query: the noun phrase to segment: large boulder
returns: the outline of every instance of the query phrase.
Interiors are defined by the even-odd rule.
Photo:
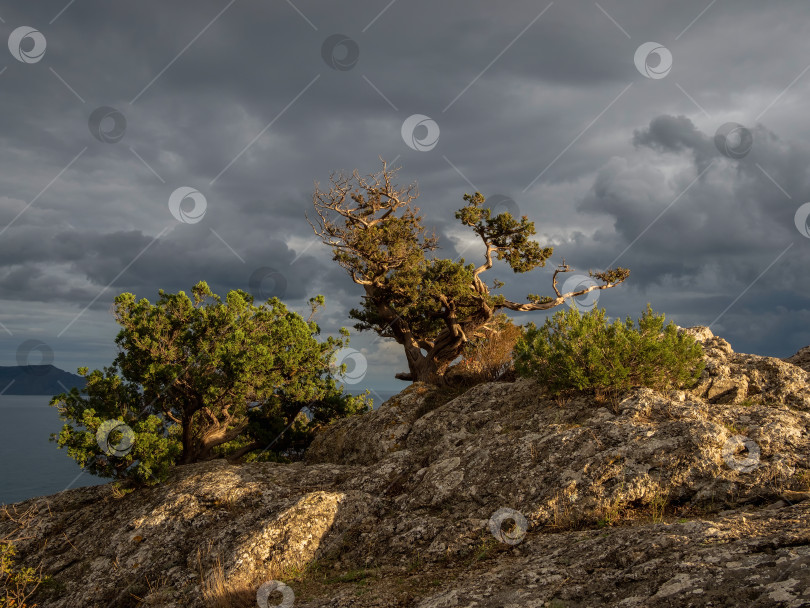
[[[324,462],[367,465],[377,462],[389,454],[403,449],[405,440],[410,432],[412,425],[425,411],[430,399],[436,397],[436,387],[419,382],[415,383],[385,402],[384,406],[360,416],[346,418],[331,426],[327,432],[317,435],[305,454],[307,463]]]
[[[700,327],[680,328],[681,332],[691,335],[703,346],[706,357],[706,368],[698,386],[690,392],[713,403],[750,403],[786,405],[792,408],[810,411],[810,373],[800,365],[805,360],[803,353],[810,355],[810,347],[803,349],[791,358],[784,360],[772,357],[735,353],[727,341],[714,335],[708,327]]]

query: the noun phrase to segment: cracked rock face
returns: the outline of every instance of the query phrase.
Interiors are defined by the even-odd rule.
[[[480,385],[436,408],[437,389],[416,383],[374,411],[334,423],[315,440],[302,464],[257,463],[235,466],[220,460],[177,468],[168,483],[115,498],[109,486],[78,489],[14,505],[10,511],[27,517],[0,520],[0,535],[17,534],[20,559],[53,577],[38,602],[56,608],[79,606],[217,606],[218,587],[243,581],[245,606],[256,605],[255,593],[261,582],[277,576],[296,593],[295,606],[367,607],[688,606],[808,606],[810,602],[810,397],[807,371],[789,361],[734,353],[728,343],[704,328],[687,328],[707,349],[707,369],[694,390],[663,393],[636,388],[614,407],[583,396],[561,405],[531,380]],[[527,530],[513,530],[509,544],[490,533],[490,517],[503,508],[525,519]],[[318,585],[294,573],[313,560],[335,576],[320,575]]]
[[[700,382],[691,392],[713,403],[754,403],[783,405],[810,412],[810,387],[807,368],[810,357],[810,347],[805,348],[786,360],[755,355],[735,353],[727,341],[714,335],[706,326],[680,330],[691,335],[702,344],[707,356],[707,364]]]

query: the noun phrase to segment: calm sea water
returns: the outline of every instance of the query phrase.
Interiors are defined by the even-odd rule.
[[[28,396],[2,395],[0,399],[0,504],[9,504],[37,496],[53,494],[69,488],[101,484],[109,481],[86,473],[68,456],[66,450],[59,449],[55,443],[49,441],[49,434],[60,431],[62,424],[56,409],[48,405],[51,396]]]
[[[54,494],[66,489],[105,483],[111,480],[99,478],[82,471],[79,467],[67,454],[66,450],[59,449],[54,442],[49,441],[49,434],[61,431],[62,423],[56,409],[49,406],[50,396],[28,396],[0,395],[0,504],[9,504],[38,496]],[[384,400],[397,393],[390,391],[377,391],[372,394],[375,410]]]

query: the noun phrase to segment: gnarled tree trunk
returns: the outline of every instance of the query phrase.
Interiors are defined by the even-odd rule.
[[[472,320],[462,325],[448,323],[449,327],[441,332],[430,345],[423,344],[423,347],[429,346],[429,348],[420,348],[415,344],[408,344],[397,339],[405,348],[409,372],[396,374],[397,379],[415,382],[419,381],[439,385],[446,384],[445,375],[452,362],[462,355],[465,345],[470,337],[494,316],[490,308],[482,308],[481,313]],[[394,332],[398,339],[398,333]]]

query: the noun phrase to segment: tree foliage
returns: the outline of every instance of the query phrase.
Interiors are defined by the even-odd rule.
[[[229,292],[224,302],[202,281],[194,287],[190,298],[182,291],[172,295],[161,290],[155,304],[125,292],[115,299],[114,316],[122,328],[115,339],[120,352],[111,365],[101,370],[78,369],[87,380],[86,387],[55,396],[51,401],[66,422],[60,434],[51,437],[76,461],[95,475],[133,479],[148,483],[165,479],[172,464],[185,464],[221,456],[242,457],[266,447],[276,438],[269,451],[277,455],[296,447],[312,435],[315,428],[336,418],[368,409],[367,398],[344,395],[329,373],[330,357],[348,342],[348,332],[342,328],[340,337],[318,341],[319,327],[311,318],[324,302],[323,296],[311,299],[312,315],[307,321],[274,298],[256,307],[251,296],[239,289]]]
[[[508,212],[493,216],[480,193],[464,194],[465,205],[454,216],[480,239],[484,258],[480,265],[434,256],[439,244],[435,234],[427,232],[418,208],[413,204],[418,195],[414,185],[401,188],[394,183],[396,172],[383,162],[381,171],[363,178],[356,170],[350,175],[332,174],[328,191],[323,191],[316,185],[313,201],[316,217],[308,218],[315,232],[333,251],[333,258],[364,291],[361,307],[350,312],[358,330],[371,330],[383,337],[394,339],[404,347],[410,371],[395,375],[400,379],[443,383],[448,366],[462,353],[466,343],[487,329],[498,312],[503,310],[522,311],[547,310],[596,289],[611,288],[625,280],[630,272],[622,268],[590,273],[591,277],[601,282],[573,292],[561,293],[557,285],[557,275],[573,270],[564,262],[555,270],[552,280],[553,296],[528,295],[527,302],[515,302],[495,293],[503,284],[495,280],[489,287],[481,277],[498,259],[504,262],[516,273],[524,273],[545,265],[553,252],[551,247],[542,247],[530,238],[535,234],[534,224],[527,217],[513,218]]]
[[[569,391],[584,391],[615,399],[622,393],[635,386],[643,386],[661,390],[690,387],[700,378],[704,365],[702,346],[689,335],[678,333],[676,325],[671,321],[665,326],[665,314],[656,315],[648,303],[647,309],[638,320],[638,328],[629,316],[624,322],[617,318],[611,325],[607,323],[605,309],[596,309],[583,314],[574,308],[556,313],[538,329],[532,322],[527,328],[524,336],[516,345],[514,353],[515,367],[520,375],[536,378],[555,395]]]

